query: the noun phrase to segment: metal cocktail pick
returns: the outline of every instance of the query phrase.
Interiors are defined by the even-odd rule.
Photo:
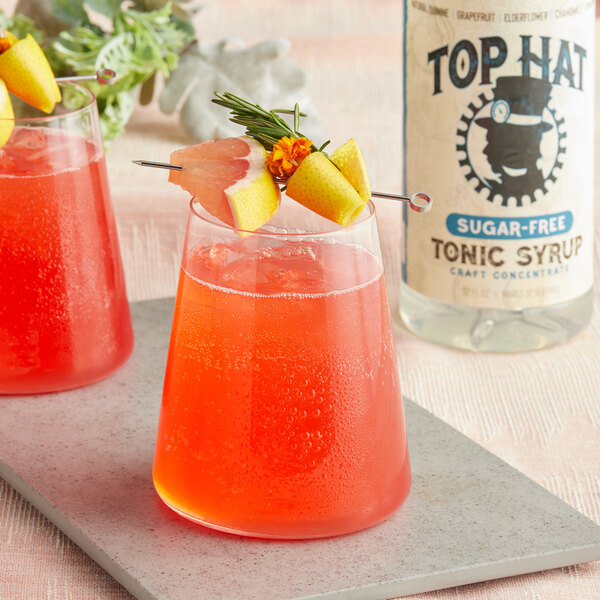
[[[110,69],[104,68],[100,68],[96,73],[87,75],[59,77],[55,79],[58,82],[69,82],[92,81],[96,81],[103,85],[110,85],[116,77],[116,72]]]
[[[408,202],[411,209],[417,212],[421,213],[429,211],[432,205],[433,201],[432,197],[428,194],[424,192],[417,192],[407,196],[371,191],[371,195],[375,197]],[[142,166],[172,170],[182,170],[181,166],[161,162],[142,160],[134,160],[133,163]],[[284,180],[274,179],[278,183],[284,183]]]

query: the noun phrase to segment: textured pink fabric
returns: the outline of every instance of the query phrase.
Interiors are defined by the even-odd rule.
[[[404,393],[566,501],[594,521],[600,524],[600,306],[597,297],[592,324],[567,344],[545,351],[515,355],[475,355],[434,346],[413,336],[396,323]],[[310,93],[335,147],[353,136],[358,140],[365,155],[375,190],[402,192],[401,160],[402,26],[402,1],[328,0],[301,0],[274,11],[272,0],[209,2],[196,19],[202,42],[230,36],[255,41],[279,35],[292,41],[291,54],[308,73]],[[189,143],[174,117],[165,117],[155,106],[137,109],[125,135],[112,145],[107,159],[130,300],[139,300],[174,295],[187,213],[187,195],[170,184],[164,171],[145,169],[129,164],[134,159],[168,160],[170,151]],[[0,599],[96,600],[124,600],[132,597],[6,484],[0,481]],[[567,598],[600,599],[600,562],[424,594],[419,599],[563,600]],[[377,204],[392,312],[397,313],[399,269],[398,206],[382,200]],[[596,255],[596,275],[600,272],[600,257]]]

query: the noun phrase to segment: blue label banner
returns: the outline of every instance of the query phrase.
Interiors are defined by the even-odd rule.
[[[573,215],[570,210],[557,213],[539,216],[510,218],[498,217],[488,217],[454,213],[449,214],[446,220],[447,230],[454,236],[481,239],[507,240],[540,238],[564,234],[570,230],[573,224]]]

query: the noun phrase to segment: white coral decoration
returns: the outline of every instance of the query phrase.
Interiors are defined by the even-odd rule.
[[[310,101],[306,89],[306,77],[301,68],[286,56],[291,43],[284,39],[269,39],[249,47],[229,47],[234,40],[224,40],[212,45],[195,44],[182,55],[177,68],[172,74],[160,96],[159,103],[162,111],[169,114],[180,108],[180,122],[185,130],[195,142],[241,135],[244,131],[242,127],[229,121],[230,113],[222,107],[211,102],[214,92],[228,91],[266,108],[293,108],[296,102],[309,117],[301,119],[300,131],[319,144],[327,138],[322,130],[321,121]]]

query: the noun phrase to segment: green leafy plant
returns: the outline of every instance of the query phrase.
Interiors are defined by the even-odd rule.
[[[248,46],[226,39],[205,46],[198,41],[191,19],[199,9],[201,0],[19,0],[14,15],[9,17],[0,10],[0,27],[11,31],[20,39],[30,32],[43,47],[56,76],[91,75],[101,68],[113,69],[117,74],[117,80],[107,87],[93,82],[88,84],[97,97],[103,135],[106,142],[118,136],[124,129],[134,109],[137,92],[140,103],[147,104],[154,96],[157,75],[164,76],[165,84],[160,92],[159,105],[162,111],[168,114],[178,111],[181,125],[194,142],[240,135],[240,126],[232,122],[210,102],[214,91],[228,89],[243,94],[257,104],[270,105],[292,105],[296,102],[310,117],[303,122],[303,128],[313,140],[326,137],[322,130],[319,117],[308,96],[305,73],[287,54],[292,44],[282,38],[272,38]]]
[[[180,17],[174,14],[173,0],[139,0],[133,3],[122,0],[51,0],[51,11],[54,17],[53,30],[63,27],[58,35],[52,36],[42,29],[43,23],[34,23],[27,15],[17,14],[11,18],[0,15],[0,26],[13,31],[19,37],[31,32],[40,42],[45,42],[44,50],[50,61],[56,76],[89,75],[101,68],[109,68],[117,73],[117,80],[108,87],[92,82],[87,84],[97,97],[104,141],[112,140],[122,132],[132,113],[136,89],[159,73],[167,77],[176,66],[181,52],[195,37],[194,29],[185,12],[179,9]],[[94,13],[101,16],[109,26],[104,28],[92,21]],[[29,11],[36,13],[30,1]]]

